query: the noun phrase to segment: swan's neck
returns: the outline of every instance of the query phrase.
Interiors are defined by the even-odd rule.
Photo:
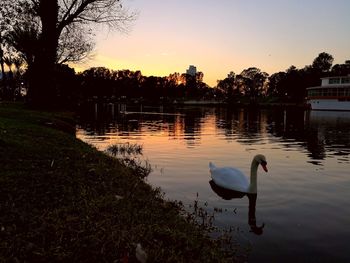
[[[257,161],[253,160],[251,164],[251,168],[250,173],[251,171],[250,180],[250,184],[248,190],[249,193],[257,193],[257,171],[259,163]]]

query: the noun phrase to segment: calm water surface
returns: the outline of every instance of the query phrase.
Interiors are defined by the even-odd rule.
[[[129,142],[143,145],[143,156],[151,163],[153,171],[147,179],[152,185],[161,187],[167,198],[180,200],[188,207],[196,200],[209,212],[215,214],[215,225],[224,228],[234,227],[232,235],[244,247],[250,247],[248,262],[350,262],[349,244],[350,230],[350,112],[309,112],[292,108],[288,109],[256,110],[196,107],[171,108],[133,107],[122,105],[99,105],[84,110],[77,131],[77,137],[104,151],[111,144]],[[252,232],[248,222],[248,213],[249,201],[247,196],[224,201],[211,187],[208,165],[210,160],[218,166],[234,166],[249,174],[251,160],[256,153],[262,153],[267,157],[269,172],[265,174],[260,167],[258,173],[258,193],[255,208],[257,226],[265,225],[259,235]]]

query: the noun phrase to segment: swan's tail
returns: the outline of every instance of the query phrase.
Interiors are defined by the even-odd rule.
[[[212,162],[209,162],[209,166],[210,170],[211,171],[217,168],[216,167]]]

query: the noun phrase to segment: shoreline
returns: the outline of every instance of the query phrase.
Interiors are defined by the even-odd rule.
[[[1,238],[0,261],[55,262],[67,261],[72,262],[138,262],[187,262],[232,262],[234,255],[225,253],[217,240],[210,239],[207,231],[200,226],[189,216],[184,216],[184,212],[177,203],[164,200],[160,189],[154,189],[117,160],[102,153],[76,138],[71,132],[74,125],[74,116],[68,113],[28,111],[23,104],[1,103],[0,108],[0,122],[1,176],[0,193],[1,197],[0,234]]]

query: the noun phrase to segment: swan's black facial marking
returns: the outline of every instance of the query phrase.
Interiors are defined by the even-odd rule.
[[[260,163],[265,172],[268,172],[267,163],[267,162],[263,160],[262,159]]]

